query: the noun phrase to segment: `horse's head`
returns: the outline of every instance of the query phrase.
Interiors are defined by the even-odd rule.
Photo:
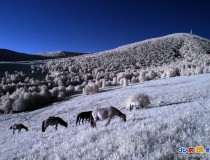
[[[43,121],[42,124],[42,132],[45,132],[46,128],[45,125],[45,121]]]
[[[65,122],[65,127],[68,128],[68,124],[69,123]]]
[[[123,113],[121,117],[122,121],[126,122],[126,115],[124,114]]]

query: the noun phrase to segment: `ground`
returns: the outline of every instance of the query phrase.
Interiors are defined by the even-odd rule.
[[[95,94],[87,95],[78,94],[71,97],[62,102],[55,103],[47,107],[31,112],[25,112],[16,114],[0,115],[0,154],[2,160],[15,159],[62,159],[123,159],[156,159],[187,159],[187,155],[178,155],[178,151],[180,147],[194,147],[199,146],[210,147],[210,74],[198,75],[148,81],[143,83],[131,84],[126,87],[119,86],[115,87],[108,87]],[[89,122],[82,125],[76,126],[76,117],[78,113],[100,107],[114,106],[127,115],[127,122],[123,122],[120,118],[115,117],[107,127],[105,125],[107,121],[97,121],[97,128],[91,128]],[[130,95],[136,93],[143,93],[149,95],[151,103],[150,108],[130,111],[125,108],[126,104],[126,100]],[[49,126],[44,134],[41,130],[42,121],[50,116],[58,116],[68,122],[69,127],[58,126],[57,132],[54,127]],[[9,127],[15,123],[22,123],[28,127],[29,131],[22,130],[20,133],[13,134]],[[206,154],[206,159],[210,158],[210,154]],[[195,157],[202,157],[201,153]]]

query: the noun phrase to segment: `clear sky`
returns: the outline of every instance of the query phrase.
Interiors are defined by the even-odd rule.
[[[59,50],[85,52],[96,52],[114,48],[122,45],[169,34],[184,32],[189,33],[192,27],[194,34],[210,39],[210,0],[0,0],[0,48],[10,49],[15,51],[33,54],[43,52],[55,51]]]

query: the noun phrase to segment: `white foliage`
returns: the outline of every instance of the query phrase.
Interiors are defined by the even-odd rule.
[[[131,82],[134,83],[138,83],[139,81],[138,77],[132,77]]]
[[[2,105],[1,103],[0,108],[3,112],[4,110],[4,113],[9,113],[12,109],[12,105],[14,100],[10,98],[7,96],[3,96],[1,97]]]
[[[83,90],[83,94],[90,95],[88,94],[95,93],[99,92],[99,88],[97,84],[92,84],[94,83],[88,85],[87,84]]]
[[[128,86],[128,80],[125,78],[121,79],[123,80],[123,86]]]
[[[132,95],[129,97],[128,98],[126,101],[126,108],[130,110],[132,110],[134,108],[138,108],[136,109],[141,108],[147,108],[150,103],[150,101],[149,96],[145,94],[139,93],[140,94],[136,94]]]
[[[105,88],[106,86],[106,80],[104,78],[102,81],[102,88]]]
[[[85,86],[79,85],[78,85],[73,88],[75,88],[75,92],[81,92]]]
[[[138,79],[139,77],[139,82],[143,82],[147,80],[146,75],[146,71],[145,73],[144,71],[140,73]]]
[[[166,69],[166,78],[175,77],[176,76],[180,76],[179,70],[176,68],[168,68],[170,69]]]
[[[99,88],[102,88],[103,82],[101,81],[96,80],[96,84],[97,84]]]
[[[151,70],[147,73],[146,74],[146,79],[151,80],[155,79],[157,77],[157,73],[153,70]]]
[[[113,77],[112,84],[113,85],[117,85],[117,77]]]

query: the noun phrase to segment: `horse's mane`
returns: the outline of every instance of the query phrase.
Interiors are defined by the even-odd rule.
[[[124,114],[117,108],[112,106],[109,108],[113,108],[119,115],[120,116]]]
[[[28,128],[22,124],[20,124],[21,128],[24,128],[27,132],[28,130]]]
[[[55,117],[57,118],[59,123],[64,126],[67,127],[68,127],[68,123],[64,121],[64,120],[59,117]]]

